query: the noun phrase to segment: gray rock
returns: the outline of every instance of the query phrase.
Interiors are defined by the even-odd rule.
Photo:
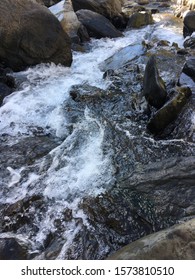
[[[110,260],[133,260],[137,259],[146,260],[195,260],[195,249],[194,245],[195,235],[195,218],[188,221],[174,226],[170,228],[147,236],[140,239],[126,246],[115,253],[108,258]]]
[[[104,37],[114,38],[123,36],[123,34],[115,28],[109,20],[103,16],[97,13],[93,12],[89,10],[80,10],[76,12],[76,13],[79,20],[86,28],[90,36],[98,39]]]
[[[0,260],[26,260],[27,258],[28,253],[27,248],[23,245],[20,244],[17,239],[13,238],[0,238]]]
[[[157,67],[156,60],[154,56],[151,56],[149,59],[145,69],[143,87],[143,93],[148,103],[152,106],[158,109],[162,107],[166,101],[167,97],[167,93],[164,82],[160,76]]]
[[[178,93],[173,99],[168,102],[160,109],[159,109],[149,121],[147,127],[152,133],[157,134],[163,131],[166,127],[168,125],[175,120],[188,100],[192,93],[190,89],[191,88],[185,87],[181,88],[178,88]]]

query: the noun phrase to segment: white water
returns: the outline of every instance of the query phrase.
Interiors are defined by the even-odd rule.
[[[63,209],[68,208],[72,209],[74,218],[82,218],[84,224],[88,226],[86,217],[83,212],[79,210],[78,206],[83,197],[88,195],[95,196],[106,190],[110,186],[113,179],[112,154],[112,150],[105,155],[102,150],[102,146],[104,139],[105,127],[101,120],[96,119],[87,108],[83,113],[83,119],[79,122],[75,123],[73,131],[68,137],[66,131],[68,123],[64,114],[64,105],[69,96],[69,92],[72,86],[86,83],[101,88],[106,89],[109,83],[103,79],[103,73],[99,67],[103,61],[111,56],[122,48],[132,44],[141,43],[143,39],[147,40],[154,36],[160,36],[161,39],[167,39],[181,44],[182,38],[181,34],[174,31],[167,32],[167,30],[163,24],[159,24],[156,30],[153,25],[137,30],[133,30],[126,32],[124,38],[94,40],[91,41],[91,51],[84,53],[74,53],[73,63],[71,68],[50,64],[46,65],[42,64],[35,67],[30,68],[26,71],[15,74],[16,79],[24,79],[22,89],[14,93],[5,99],[4,104],[0,109],[0,132],[16,137],[25,137],[32,134],[34,129],[39,128],[46,132],[50,132],[54,136],[65,140],[56,148],[50,152],[49,157],[52,159],[49,167],[44,173],[43,171],[47,162],[47,157],[38,162],[40,169],[36,172],[30,172],[27,177],[23,178],[22,173],[28,168],[24,166],[16,170],[7,165],[10,175],[6,193],[2,192],[0,202],[5,203],[13,203],[27,195],[33,195],[33,193],[39,193],[43,194],[45,198],[54,199],[53,206],[52,204],[42,218],[35,216],[36,224],[40,225],[39,230],[33,238],[34,245],[33,249],[36,250],[36,244],[42,244],[48,232],[55,232],[54,220],[61,217]],[[66,252],[79,229],[75,222],[69,222],[64,233],[64,239],[66,240],[59,258],[63,258]]]

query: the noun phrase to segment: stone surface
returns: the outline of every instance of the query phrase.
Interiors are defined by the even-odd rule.
[[[150,235],[142,238],[126,246],[117,252],[112,255],[107,259],[111,260],[133,260],[137,259],[144,260],[195,260],[195,219],[193,219],[188,221],[159,232]]]
[[[143,85],[143,93],[148,103],[152,106],[158,109],[162,107],[166,101],[167,97],[167,94],[164,81],[162,79],[159,74],[157,67],[155,56],[151,56],[149,59],[145,69]]]
[[[81,23],[85,26],[87,30],[89,35],[98,39],[104,37],[114,38],[123,36],[123,35],[120,31],[116,29],[108,19],[101,15],[97,13],[93,12],[89,10],[80,10],[76,12],[78,18]]]
[[[6,65],[13,69],[14,71],[18,71],[28,66],[37,64],[43,62],[53,62],[57,64],[61,63],[66,66],[70,66],[72,61],[72,57],[69,38],[63,30],[59,22],[54,15],[51,14],[49,10],[45,7],[29,0],[5,0],[0,2],[0,26],[1,30],[0,39],[0,60],[4,61]]]
[[[149,12],[137,12],[135,13],[131,16],[130,17],[128,22],[127,25],[128,28],[139,28],[146,25],[154,23],[153,22],[152,14]]]
[[[26,260],[28,254],[27,249],[23,244],[23,246],[19,243],[17,239],[13,238],[1,238],[0,236],[0,260]]]
[[[184,106],[187,102],[192,93],[190,89],[191,88],[185,87],[181,88],[178,88],[178,92],[176,96],[171,100],[164,105],[161,109],[159,109],[149,121],[147,127],[152,133],[157,134],[163,131],[166,127],[168,125],[176,119]]]

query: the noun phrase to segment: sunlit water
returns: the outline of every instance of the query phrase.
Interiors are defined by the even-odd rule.
[[[104,89],[108,87],[109,81],[103,79],[103,73],[100,68],[101,63],[125,46],[139,44],[144,40],[149,40],[154,37],[161,39],[166,39],[172,42],[176,42],[181,46],[183,41],[182,34],[172,27],[160,21],[160,17],[156,16],[157,24],[137,30],[131,30],[124,33],[124,38],[92,40],[88,52],[84,53],[74,53],[73,62],[71,68],[49,64],[42,64],[19,73],[14,74],[15,78],[24,81],[20,90],[15,92],[5,99],[3,105],[0,109],[0,128],[1,134],[13,135],[13,139],[24,138],[32,134],[33,128],[39,127],[46,133],[63,140],[60,145],[49,153],[50,167],[43,171],[47,161],[47,157],[38,161],[39,168],[23,177],[26,165],[17,170],[7,166],[10,175],[8,184],[0,192],[0,203],[12,203],[34,193],[41,193],[46,198],[54,200],[42,217],[35,217],[35,221],[39,226],[39,230],[32,238],[32,247],[35,251],[39,244],[42,244],[48,231],[55,232],[54,219],[61,218],[61,212],[66,207],[72,209],[74,218],[81,218],[84,224],[88,226],[87,219],[78,206],[82,198],[88,195],[95,196],[105,191],[110,186],[113,179],[112,150],[105,154],[102,148],[105,130],[104,123],[91,114],[90,110],[86,106],[82,120],[74,124],[73,132],[67,136],[66,128],[68,124],[63,111],[65,101],[69,98],[69,93],[72,86],[86,83]],[[74,222],[68,222],[64,234],[65,242],[59,258],[63,257],[80,227]],[[28,231],[22,237],[28,239]]]

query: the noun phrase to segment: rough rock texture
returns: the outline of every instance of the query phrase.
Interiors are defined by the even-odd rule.
[[[21,70],[28,66],[37,64],[43,62],[53,62],[57,64],[60,63],[66,66],[70,66],[72,61],[72,57],[69,38],[63,30],[59,22],[54,15],[51,14],[49,10],[45,7],[29,0],[2,0],[0,3],[0,26],[1,30],[0,39],[0,60],[4,61],[6,65],[10,67],[15,71]]]
[[[135,259],[148,260],[195,260],[195,242],[194,244],[195,236],[195,219],[193,219],[188,221],[170,228],[153,234],[142,238],[126,246],[120,250],[109,257],[108,259],[113,260],[131,260]]]
[[[85,28],[78,19],[78,18],[76,14],[73,9],[71,0],[66,0],[64,7],[64,13],[62,21],[61,19],[61,24],[64,31],[66,32],[73,42],[80,43],[89,40],[89,36],[86,29]]]
[[[184,106],[187,102],[192,93],[189,87],[182,88],[178,88],[178,92],[176,96],[171,100],[164,105],[161,109],[156,112],[154,116],[150,119],[148,124],[147,127],[151,132],[157,134],[165,129],[167,125],[174,121],[178,116]]]
[[[195,11],[190,11],[185,15],[184,20],[184,26],[183,31],[184,37],[190,36],[195,30]]]
[[[146,25],[154,23],[153,22],[153,18],[150,12],[137,12],[135,13],[131,16],[130,17],[128,22],[127,27],[135,28],[139,28]]]
[[[97,13],[93,12],[89,10],[80,10],[76,12],[76,13],[79,20],[86,28],[90,36],[92,37],[99,38],[97,39],[104,37],[114,38],[119,37],[124,35],[120,32],[120,31],[116,29],[108,19],[101,15]]]
[[[145,69],[143,87],[143,93],[148,103],[152,106],[158,109],[162,107],[166,101],[167,97],[167,94],[164,81],[162,79],[159,74],[156,63],[156,60],[154,56],[151,56],[149,59]]]

